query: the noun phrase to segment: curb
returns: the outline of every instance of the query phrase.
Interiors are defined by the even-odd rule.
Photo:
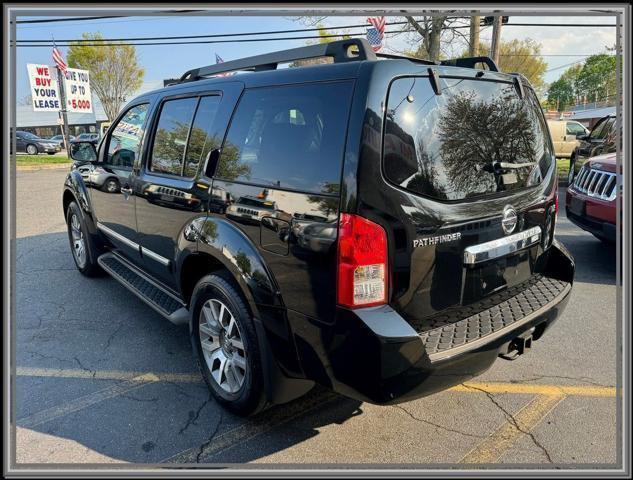
[[[29,171],[46,170],[69,169],[71,164],[70,162],[66,164],[53,164],[31,165],[16,165],[16,171]]]

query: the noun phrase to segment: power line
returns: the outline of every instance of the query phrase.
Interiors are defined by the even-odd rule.
[[[76,17],[53,19],[24,20],[18,20],[14,23],[19,24],[23,24],[46,23],[59,22],[74,21],[95,20],[100,19],[121,18],[126,16],[96,16],[94,17]]]
[[[355,28],[363,28],[370,27],[370,24],[358,24],[330,27],[319,27],[299,29],[294,29],[270,31],[248,32],[202,35],[176,36],[114,38],[103,39],[103,41],[120,42],[171,40],[214,38],[265,35],[319,31],[323,30],[325,31]],[[524,23],[508,23],[503,26],[543,26],[548,27],[553,26],[558,27],[562,26],[579,27],[583,26],[594,27],[614,27],[617,25],[603,24],[546,24]],[[95,40],[79,38],[81,39],[62,39],[56,40],[61,46],[65,46],[63,42],[87,43]],[[42,43],[49,44],[52,42],[48,39],[26,39],[17,41],[21,43]],[[470,25],[460,25],[442,29],[444,30],[470,28]],[[404,25],[410,23],[407,21],[390,22],[386,25]],[[400,31],[392,31],[384,33],[392,34],[405,33]],[[117,17],[88,17],[91,18],[119,18]],[[353,34],[346,34],[347,35],[360,35],[359,33]],[[341,36],[345,34],[337,34],[333,36]]]

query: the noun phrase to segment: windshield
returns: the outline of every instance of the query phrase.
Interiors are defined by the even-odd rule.
[[[413,192],[443,200],[455,200],[518,189],[538,184],[549,169],[553,159],[546,132],[546,126],[536,98],[531,89],[525,88],[525,99],[520,98],[513,83],[462,78],[441,78],[441,95],[435,94],[428,77],[407,77],[394,80],[390,88],[386,114],[383,159],[385,174],[390,181]]]
[[[274,210],[274,203],[269,201],[262,201],[252,198],[240,197],[237,203],[244,205],[251,206],[263,209]]]

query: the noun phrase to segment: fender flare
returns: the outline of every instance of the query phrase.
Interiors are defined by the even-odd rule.
[[[264,386],[268,400],[273,404],[285,403],[301,396],[309,391],[314,385],[313,381],[300,378],[290,378],[283,373],[276,360],[268,335],[262,312],[258,305],[269,305],[275,308],[283,306],[276,281],[256,247],[246,235],[225,219],[213,216],[208,216],[197,232],[198,242],[198,253],[208,254],[222,264],[235,280],[244,296],[252,313],[260,348],[261,359],[264,375]],[[287,319],[284,319],[288,329],[290,329]],[[193,326],[190,322],[190,333]],[[291,340],[294,349],[294,340]]]
[[[68,173],[64,182],[64,187],[62,197],[62,202],[63,208],[65,207],[63,199],[69,191],[79,206],[84,216],[89,233],[95,237],[99,237],[96,225],[97,224],[91,202],[89,192],[81,175],[77,170],[73,170]]]

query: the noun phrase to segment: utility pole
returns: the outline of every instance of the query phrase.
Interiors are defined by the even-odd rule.
[[[67,113],[67,109],[64,77],[61,69],[57,66],[58,82],[61,99],[61,115],[63,124],[62,129],[64,138],[64,142],[66,149],[67,157],[71,160],[70,151],[70,147],[69,134]]]
[[[480,36],[480,16],[471,15],[470,30],[470,35],[469,42],[470,40],[469,54],[471,57],[475,57],[479,56]]]
[[[502,15],[494,15],[491,49],[491,57],[495,64],[499,64],[499,52],[500,44],[501,30],[503,19]]]

